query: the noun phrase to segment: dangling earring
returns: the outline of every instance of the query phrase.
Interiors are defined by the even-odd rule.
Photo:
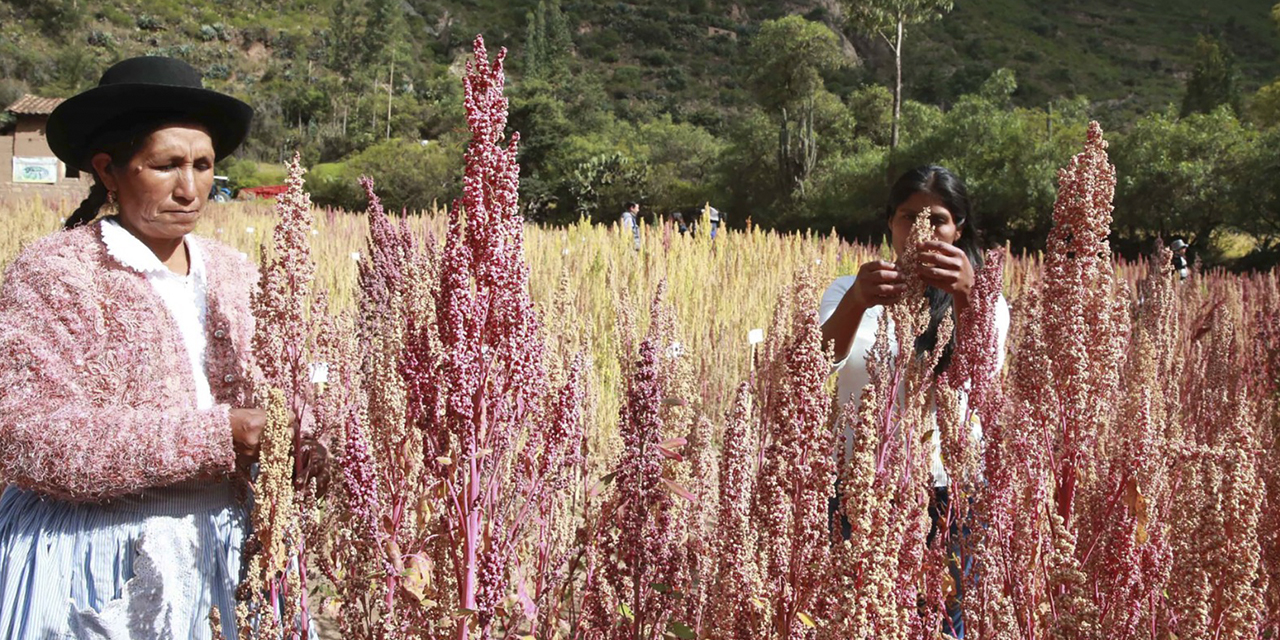
[[[118,213],[118,203],[115,191],[108,190],[106,202],[104,206],[104,213],[108,215],[113,215]]]

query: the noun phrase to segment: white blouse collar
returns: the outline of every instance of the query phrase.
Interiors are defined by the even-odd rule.
[[[108,254],[123,265],[145,275],[160,274],[181,275],[175,274],[155,255],[153,251],[131,233],[120,225],[115,216],[104,218],[100,226],[102,238]],[[204,273],[203,257],[196,242],[190,242],[190,234],[183,239],[190,259],[189,275],[203,279]]]

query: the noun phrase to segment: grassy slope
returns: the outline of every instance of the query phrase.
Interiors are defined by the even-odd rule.
[[[958,0],[955,11],[941,22],[918,30],[908,58],[919,75],[936,82],[947,68],[955,69],[961,81],[973,82],[991,68],[1006,66],[1015,69],[1022,85],[1017,98],[1025,104],[1041,104],[1055,97],[1084,93],[1105,110],[1117,110],[1130,115],[1164,107],[1181,100],[1185,78],[1190,69],[1189,55],[1197,34],[1212,33],[1223,39],[1237,56],[1243,87],[1249,92],[1280,75],[1280,38],[1269,16],[1272,0],[1239,0],[1211,3],[1195,0],[1078,0],[1066,2],[1041,2],[1037,0]],[[925,97],[936,88],[916,83],[915,91]]]
[[[1180,100],[1192,43],[1199,32],[1219,33],[1238,56],[1245,88],[1250,90],[1280,75],[1280,38],[1268,16],[1273,0],[1236,0],[1212,4],[1197,0],[958,0],[955,11],[944,20],[910,31],[907,53],[908,96],[943,105],[978,86],[997,67],[1015,68],[1022,86],[1015,99],[1023,105],[1042,104],[1051,98],[1083,93],[1095,101],[1096,109],[1122,120]],[[274,49],[244,44],[246,34],[270,41],[280,31],[305,42],[328,30],[328,0],[108,0],[79,4],[84,20],[61,40],[44,37],[31,22],[17,19],[22,0],[0,0],[0,77],[36,78],[34,89],[63,95],[96,80],[97,71],[114,59],[149,51],[181,55],[208,69],[216,65],[229,73],[227,89],[249,92]],[[696,120],[750,99],[740,87],[742,51],[761,21],[792,11],[832,20],[822,0],[783,3],[761,0],[642,0],[610,2],[564,0],[565,10],[579,26],[575,38],[583,67],[598,72],[607,93],[625,112],[640,114],[667,111]],[[484,31],[492,44],[518,48],[523,40],[524,16],[534,0],[407,0],[411,36],[433,49],[459,54],[474,32]],[[868,48],[866,39],[858,47],[871,56],[872,66],[848,71],[833,84],[845,90],[867,80],[888,82],[891,68],[882,48]],[[230,42],[201,39],[201,25],[228,24],[238,36]],[[137,27],[139,15],[153,15],[164,28],[147,32]],[[71,49],[87,57],[77,65],[56,64]],[[110,45],[86,46],[94,32],[111,34]],[[708,36],[708,26],[735,31],[737,39]]]

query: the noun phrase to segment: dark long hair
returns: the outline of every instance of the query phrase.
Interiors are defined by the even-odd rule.
[[[111,166],[120,169],[125,168],[142,147],[148,137],[158,129],[171,124],[181,123],[185,120],[176,114],[143,112],[129,115],[122,119],[110,123],[95,135],[88,156],[83,164],[94,176],[94,182],[87,196],[64,223],[64,229],[72,229],[92,222],[97,216],[102,206],[107,203],[109,193],[96,171],[91,165],[91,159],[99,153],[105,153],[111,157]]]
[[[948,169],[937,165],[924,165],[906,172],[891,186],[885,221],[891,220],[898,207],[917,193],[926,193],[940,200],[950,212],[957,228],[961,233],[955,245],[965,253],[975,273],[981,269],[983,264],[981,241],[976,216],[963,181]],[[939,327],[944,317],[953,311],[953,300],[951,295],[933,287],[928,287],[925,294],[929,302],[931,319],[927,330],[916,339],[915,348],[917,355],[932,351],[937,345]],[[935,373],[942,373],[950,363],[955,335],[953,324],[952,334],[935,369]]]

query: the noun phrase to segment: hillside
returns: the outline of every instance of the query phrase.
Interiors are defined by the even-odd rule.
[[[889,180],[909,166],[938,162],[964,176],[991,240],[1039,249],[1049,226],[1057,171],[1076,152],[1089,119],[1101,121],[1120,178],[1116,190],[1117,249],[1133,256],[1159,235],[1203,243],[1206,258],[1224,263],[1251,253],[1280,262],[1280,38],[1270,0],[1206,3],[1201,0],[958,0],[948,16],[908,31],[900,146],[892,146],[892,60],[884,43],[848,28],[840,0],[632,0],[104,0],[0,0],[0,105],[28,92],[62,97],[91,86],[112,61],[146,52],[181,57],[203,70],[208,85],[248,100],[257,113],[248,143],[218,167],[236,187],[275,183],[280,177],[264,171],[300,150],[316,202],[350,210],[367,205],[356,178],[374,175],[384,203],[392,210],[421,210],[458,197],[466,132],[459,78],[473,38],[482,32],[491,51],[506,46],[511,127],[521,132],[521,201],[526,217],[539,222],[612,221],[625,201],[639,201],[647,215],[664,216],[715,202],[733,225],[838,230],[847,237],[875,241],[883,232],[882,207]],[[1244,238],[1236,248],[1222,238]]]
[[[1242,0],[1212,3],[1201,0],[1075,0],[1064,2],[1041,2],[1034,0],[957,0],[955,12],[925,29],[909,52],[910,68],[916,70],[911,85],[913,97],[926,102],[944,102],[970,90],[997,66],[1015,69],[1021,85],[1015,99],[1026,106],[1041,105],[1051,98],[1085,94],[1100,108],[1141,114],[1181,100],[1193,43],[1199,34],[1215,35],[1227,44],[1236,57],[1245,90],[1251,91],[1280,75],[1280,38],[1268,17],[1272,0]]]
[[[484,33],[492,45],[509,46],[517,59],[523,48],[527,14],[537,3],[532,0],[397,0],[281,0],[261,3],[247,0],[0,0],[0,101],[23,89],[64,96],[92,83],[105,65],[121,57],[148,52],[182,56],[202,67],[213,84],[250,96],[269,90],[273,77],[302,72],[321,78],[362,30],[376,30],[387,5],[404,19],[385,34],[404,55],[401,66],[449,65],[462,53],[474,33]],[[1280,40],[1268,15],[1273,0],[1239,0],[1229,3],[1205,3],[1200,0],[1072,0],[1064,3],[1029,0],[959,0],[950,16],[909,32],[906,58],[907,90],[909,98],[942,106],[975,89],[998,67],[1013,68],[1020,79],[1015,103],[1037,107],[1054,98],[1084,94],[1099,109],[1127,118],[1179,100],[1195,36],[1204,32],[1218,35],[1236,55],[1246,91],[1280,76]],[[744,48],[762,21],[795,12],[840,28],[839,4],[830,0],[804,0],[784,3],[755,0],[638,0],[634,2],[564,2],[578,67],[599,77],[607,96],[626,113],[663,113],[713,124],[721,112],[747,101],[741,87]],[[884,47],[845,28],[848,57],[865,60],[828,81],[837,94],[870,81],[887,83],[892,66]]]

